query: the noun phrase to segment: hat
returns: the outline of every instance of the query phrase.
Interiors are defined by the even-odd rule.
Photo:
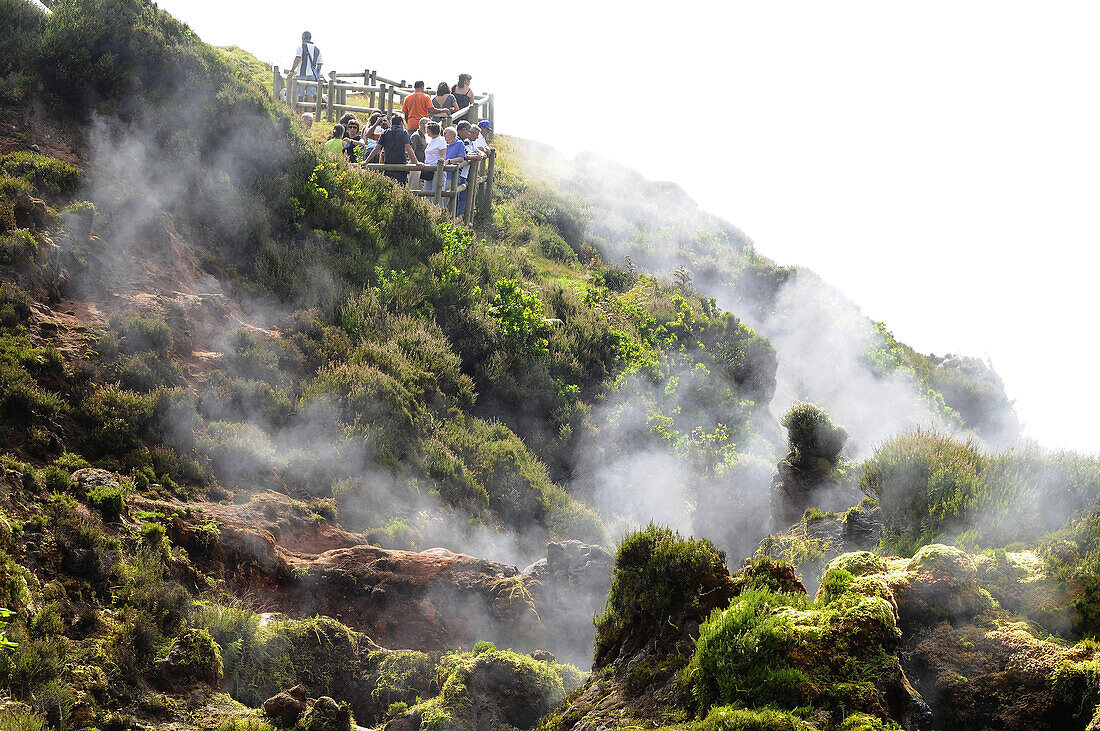
[[[483,120],[478,123],[478,126],[483,127],[493,132],[491,124],[488,120]]]

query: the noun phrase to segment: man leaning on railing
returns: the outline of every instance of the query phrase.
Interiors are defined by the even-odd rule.
[[[401,114],[395,113],[391,118],[391,128],[382,133],[377,145],[366,159],[365,164],[370,164],[380,150],[383,152],[386,165],[399,165],[412,164],[420,167],[424,165],[417,160],[408,132],[404,128],[404,120]],[[385,170],[383,174],[403,185],[408,185],[408,170]]]

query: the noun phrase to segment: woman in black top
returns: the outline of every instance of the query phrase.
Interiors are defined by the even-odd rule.
[[[346,123],[344,139],[359,143],[362,139],[360,135],[360,126],[358,121],[353,117]],[[362,146],[345,142],[344,147],[344,151],[350,163],[361,163],[364,155]]]
[[[468,74],[459,74],[458,82],[452,89],[452,93],[456,100],[460,109],[470,106],[472,103],[474,95],[470,86],[470,81],[472,81],[472,76]]]

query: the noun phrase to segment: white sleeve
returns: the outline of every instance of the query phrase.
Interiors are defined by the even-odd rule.
[[[294,52],[294,58],[301,58],[302,54],[302,46],[300,43],[296,48]]]

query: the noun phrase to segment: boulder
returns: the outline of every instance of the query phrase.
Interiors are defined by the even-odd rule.
[[[159,670],[162,678],[171,681],[195,681],[216,685],[222,675],[223,669],[220,648],[207,630],[191,628],[186,630],[177,638],[168,654],[159,664]]]
[[[354,731],[353,719],[348,704],[339,704],[331,697],[323,696],[317,700],[301,720],[300,727],[306,731]]]
[[[306,687],[300,684],[281,692],[263,702],[262,707],[265,713],[284,722],[289,725],[294,724],[305,711],[307,707]]]

